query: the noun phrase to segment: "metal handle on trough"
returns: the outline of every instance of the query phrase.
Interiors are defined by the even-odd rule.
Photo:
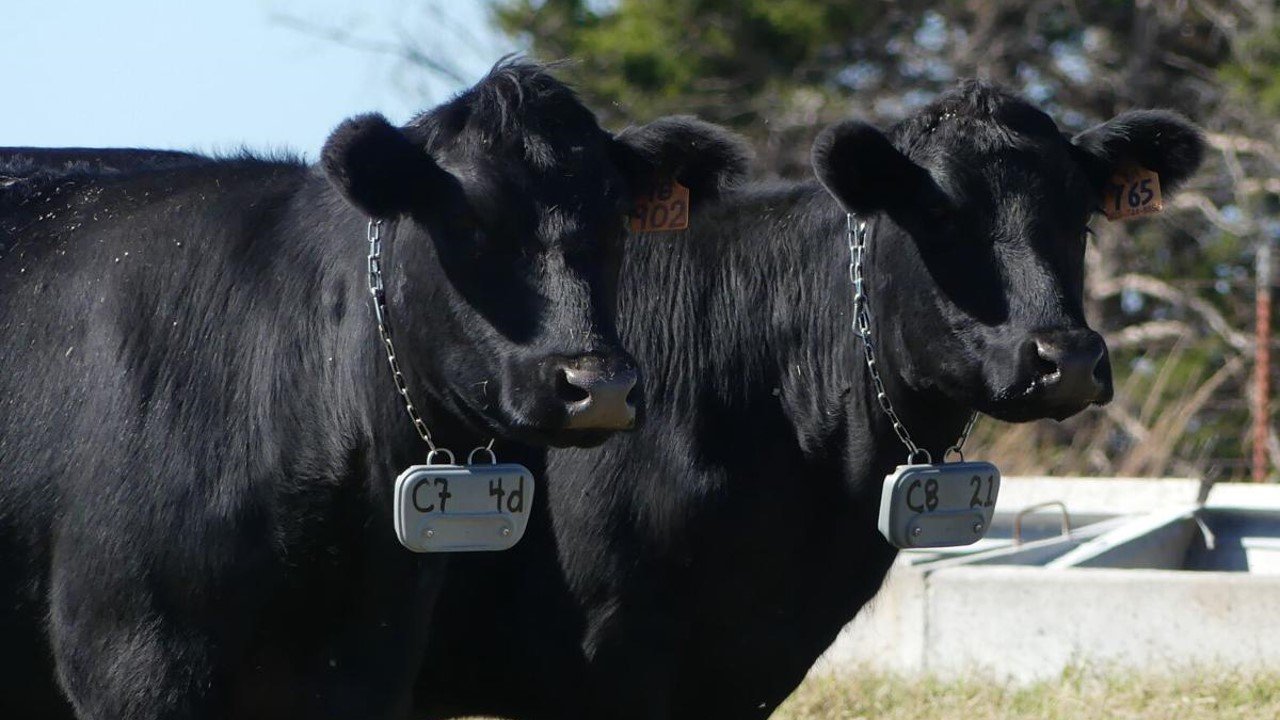
[[[1061,512],[1061,537],[1068,537],[1071,533],[1071,523],[1069,513],[1065,504],[1060,501],[1048,501],[1028,506],[1019,511],[1014,518],[1013,540],[1015,545],[1020,545],[1022,541],[1022,521],[1024,516],[1041,509],[1052,507],[1057,507]]]

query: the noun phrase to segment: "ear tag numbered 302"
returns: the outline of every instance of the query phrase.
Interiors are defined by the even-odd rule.
[[[901,465],[885,479],[882,491],[878,525],[879,531],[893,545],[899,548],[931,548],[969,545],[984,537],[991,524],[1000,487],[1000,472],[994,464],[979,461],[963,462]]]
[[[636,196],[633,201],[634,206],[631,224],[631,232],[664,232],[685,230],[688,226],[690,214],[690,190],[673,179],[656,180],[647,193]]]
[[[534,480],[530,470],[519,464],[499,463],[488,448],[476,448],[469,457],[466,465],[455,465],[452,453],[447,450],[434,450],[428,455],[427,464],[411,466],[399,475],[395,483],[393,516],[398,540],[413,552],[470,552],[507,550],[516,545],[524,534],[533,502]],[[472,462],[477,452],[487,453],[490,463],[477,464]],[[447,463],[433,462],[438,456],[447,456]]]

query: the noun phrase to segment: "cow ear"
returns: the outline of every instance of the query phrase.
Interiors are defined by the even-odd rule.
[[[1173,192],[1199,168],[1204,155],[1205,143],[1202,133],[1193,123],[1177,113],[1161,110],[1138,110],[1124,113],[1079,134],[1071,142],[1080,155],[1090,180],[1101,190],[1117,169],[1134,164],[1156,172],[1163,192]]]
[[[815,140],[811,153],[811,162],[817,178],[832,196],[848,211],[862,214],[892,210],[907,205],[928,178],[928,173],[897,150],[882,132],[872,125],[857,120],[846,120],[825,129]]]
[[[351,204],[374,219],[390,219],[407,212],[424,201],[434,185],[447,175],[427,153],[379,114],[367,114],[348,119],[338,126],[327,140],[321,152],[321,163],[329,180]]]
[[[726,190],[741,183],[746,178],[752,153],[742,138],[726,129],[689,116],[668,116],[644,125],[628,128],[615,137],[617,161],[633,186],[641,190],[656,181],[673,179],[690,189],[690,202],[695,203],[717,197]]]

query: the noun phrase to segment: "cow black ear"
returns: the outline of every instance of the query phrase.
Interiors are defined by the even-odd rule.
[[[321,163],[329,179],[350,203],[373,218],[391,219],[422,203],[433,185],[445,173],[424,150],[415,144],[381,115],[367,114],[348,119],[338,126],[326,141],[321,153]]]
[[[726,190],[739,184],[746,178],[750,163],[751,151],[743,139],[725,128],[688,116],[668,116],[644,125],[628,128],[616,136],[618,162],[634,187],[641,188],[656,180],[673,179],[690,189],[690,202],[695,203],[716,197]]]
[[[1161,110],[1139,110],[1127,112],[1077,135],[1071,142],[1082,155],[1086,171],[1096,187],[1102,188],[1117,169],[1133,163],[1158,173],[1162,192],[1172,192],[1197,171],[1204,157],[1205,141],[1198,127],[1177,113]]]
[[[815,140],[811,153],[811,162],[817,178],[832,196],[848,211],[863,214],[892,209],[905,205],[913,198],[920,183],[927,178],[927,173],[895,148],[886,136],[874,126],[861,121],[846,120],[825,129]]]

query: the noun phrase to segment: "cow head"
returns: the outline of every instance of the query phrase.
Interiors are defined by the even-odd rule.
[[[591,445],[638,422],[638,371],[617,339],[614,314],[616,287],[634,192],[666,174],[689,186],[694,195],[714,192],[720,174],[742,162],[721,140],[717,127],[671,118],[616,138],[603,130],[570,89],[537,64],[505,60],[474,87],[398,129],[376,114],[349,119],[333,133],[322,152],[322,167],[345,199],[370,218],[385,219],[384,266],[387,298],[399,352],[417,392],[428,396],[479,431],[537,444]]]
[[[1108,353],[1100,335],[1088,327],[1083,310],[1083,258],[1089,223],[1099,209],[1108,180],[1116,169],[1134,163],[1156,172],[1165,194],[1179,186],[1199,165],[1203,151],[1202,135],[1190,122],[1168,111],[1128,112],[1068,140],[1049,117],[1021,99],[981,83],[969,81],[885,134],[863,122],[847,121],[825,130],[812,150],[815,172],[828,191],[846,208],[869,222],[867,278],[874,333],[896,373],[909,388],[942,397],[1007,421],[1068,417],[1091,404],[1106,404],[1113,392]]]

